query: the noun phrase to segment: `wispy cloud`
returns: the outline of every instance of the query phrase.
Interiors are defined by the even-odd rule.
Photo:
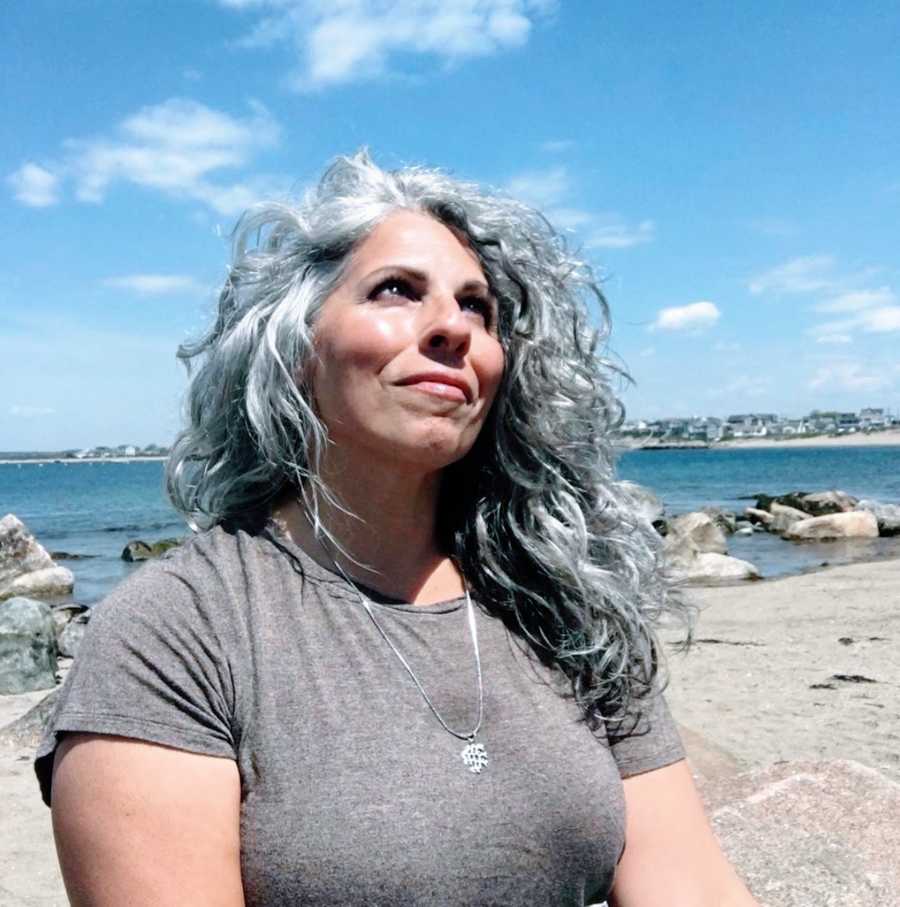
[[[571,149],[575,143],[571,140],[548,140],[540,144],[540,150],[546,153],[555,154],[563,153]]]
[[[752,279],[749,284],[750,292],[754,294],[772,293],[776,295],[801,294],[830,289],[833,285],[833,275],[834,261],[830,255],[814,255],[796,258],[763,273]]]
[[[540,170],[528,171],[518,174],[507,183],[507,191],[513,196],[539,208],[557,229],[577,231],[583,239],[586,248],[625,249],[652,241],[655,235],[655,226],[652,220],[644,220],[635,225],[628,225],[618,214],[607,212],[591,212],[571,204],[570,200],[574,194],[568,168],[560,165]]]
[[[51,407],[17,404],[13,404],[9,409],[8,414],[12,417],[29,419],[47,416],[54,414],[57,411]]]
[[[684,306],[676,307],[667,307],[660,310],[654,323],[650,326],[650,330],[675,331],[696,330],[710,327],[718,321],[721,316],[720,311],[716,305],[709,301],[699,301]]]
[[[851,344],[853,340],[852,336],[848,334],[836,333],[838,332],[831,333],[828,332],[819,334],[815,339],[817,343],[822,344],[840,345]]]
[[[7,177],[7,182],[12,189],[15,198],[21,203],[30,207],[47,207],[53,205],[58,201],[59,184],[60,180],[57,174],[33,162],[27,162]]]
[[[255,14],[257,18],[239,44],[246,48],[258,49],[289,42],[298,50],[298,65],[288,81],[298,91],[372,78],[390,72],[394,61],[412,55],[431,58],[445,65],[475,57],[482,57],[525,45],[536,22],[556,10],[557,0],[369,0],[218,0],[224,8]]]
[[[188,99],[174,98],[157,105],[145,107],[125,119],[110,137],[67,140],[64,144],[63,162],[51,176],[55,188],[65,179],[73,183],[76,197],[81,201],[100,203],[115,184],[124,183],[162,192],[172,197],[199,201],[222,215],[234,215],[274,189],[272,179],[256,178],[248,181],[224,183],[217,181],[222,171],[239,169],[249,164],[256,153],[277,143],[280,131],[278,125],[262,105],[252,103],[249,117],[235,117]],[[49,204],[59,200],[55,191]]]
[[[591,248],[624,249],[651,242],[655,236],[655,225],[653,220],[644,220],[633,226],[628,225],[621,221],[613,220],[598,224],[591,230],[586,240],[586,247]]]
[[[809,381],[809,389],[816,390],[862,392],[882,390],[890,386],[892,381],[883,375],[870,372],[859,362],[851,360],[838,360],[821,366],[814,374]]]
[[[207,288],[194,278],[186,275],[139,274],[105,278],[101,281],[102,285],[109,288],[129,291],[144,296],[179,295],[198,295],[206,292]]]
[[[876,289],[845,292],[815,306],[816,310],[822,312],[837,313],[856,312],[866,309],[877,307],[891,306],[897,304],[897,295],[887,286],[883,286]]]
[[[709,390],[706,394],[713,399],[719,399],[727,397],[756,398],[764,395],[770,391],[773,383],[771,377],[765,376],[741,374],[735,377],[725,385]]]

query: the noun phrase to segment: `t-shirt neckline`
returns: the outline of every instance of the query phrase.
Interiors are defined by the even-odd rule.
[[[326,583],[334,587],[333,591],[339,592],[343,597],[361,604],[359,598],[360,594],[373,605],[393,611],[401,611],[416,614],[441,614],[454,612],[460,609],[466,601],[465,594],[451,599],[423,605],[414,604],[389,596],[363,584],[344,576],[340,573],[321,564],[313,558],[301,547],[273,520],[269,520],[262,532],[276,547],[284,550],[301,564],[304,574],[312,577],[318,582]]]

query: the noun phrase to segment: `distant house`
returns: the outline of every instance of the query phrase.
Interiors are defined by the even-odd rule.
[[[777,433],[773,430],[779,423],[779,418],[776,414],[766,413],[752,413],[748,414],[738,414],[728,416],[723,431],[723,435],[736,438],[747,437],[762,437]]]
[[[890,417],[886,415],[884,408],[863,408],[859,414],[859,426],[861,430],[866,430],[881,429],[887,427],[890,423]]]

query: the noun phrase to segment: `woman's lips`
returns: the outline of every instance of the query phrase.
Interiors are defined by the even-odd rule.
[[[432,380],[421,380],[402,385],[403,386],[429,395],[456,402],[466,402],[467,398],[466,394],[460,387]]]

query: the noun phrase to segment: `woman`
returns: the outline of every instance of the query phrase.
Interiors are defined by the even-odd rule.
[[[300,207],[264,206],[244,220],[214,327],[182,357],[201,362],[189,389],[189,423],[169,461],[169,491],[178,509],[206,529],[176,552],[138,572],[99,609],[38,755],[37,769],[51,803],[63,875],[75,905],[584,904],[607,897],[618,907],[754,904],[720,853],[704,816],[660,689],[655,625],[667,613],[683,614],[660,578],[657,538],[613,473],[608,435],[620,413],[587,324],[586,299],[605,304],[590,275],[538,213],[427,169],[383,172],[363,153],[335,163]]]

